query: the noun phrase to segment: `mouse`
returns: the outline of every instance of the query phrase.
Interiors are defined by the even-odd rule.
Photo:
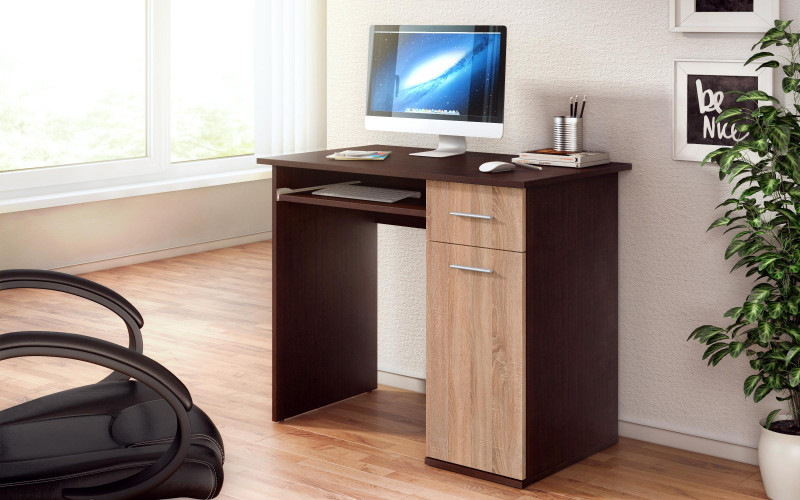
[[[499,161],[490,161],[482,164],[479,168],[480,171],[486,173],[494,173],[507,171],[515,169],[515,165],[511,163]]]

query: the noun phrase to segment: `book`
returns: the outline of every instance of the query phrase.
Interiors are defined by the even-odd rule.
[[[588,152],[570,153],[562,152],[551,149],[538,149],[540,150],[527,151],[519,154],[521,158],[539,159],[549,161],[563,161],[581,163],[594,162],[603,160],[607,163],[609,160],[609,155],[605,152]]]
[[[390,155],[391,151],[370,151],[346,150],[326,156],[327,159],[342,160],[384,160]]]
[[[523,157],[512,158],[512,162],[524,165],[537,165],[552,166],[576,168],[582,168],[605,164],[611,162],[607,159],[601,159],[581,161],[567,160],[563,160],[555,158],[545,160],[536,158]]]

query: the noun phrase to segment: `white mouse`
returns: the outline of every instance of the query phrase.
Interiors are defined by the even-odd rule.
[[[515,169],[515,165],[511,163],[499,161],[490,161],[482,164],[479,168],[480,172],[490,173],[494,173],[507,171]]]

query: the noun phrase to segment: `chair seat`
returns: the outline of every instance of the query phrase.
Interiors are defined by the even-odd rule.
[[[61,489],[105,484],[134,474],[156,461],[168,448],[176,431],[176,419],[171,407],[153,391],[137,381],[116,381],[85,386],[36,399],[0,412],[0,498],[62,499]],[[222,485],[224,452],[220,435],[208,416],[196,406],[189,413],[192,437],[190,450],[180,469],[164,483],[139,498],[154,499],[185,497],[206,499],[216,497]]]

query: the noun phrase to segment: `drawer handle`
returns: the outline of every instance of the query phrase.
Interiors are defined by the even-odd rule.
[[[482,268],[466,266],[450,264],[450,268],[463,270],[477,272],[490,274],[494,271],[491,269]]]
[[[493,219],[493,216],[489,215],[475,214],[470,213],[454,212],[452,212],[448,213],[452,216],[456,216],[463,217],[479,219],[489,220]]]

